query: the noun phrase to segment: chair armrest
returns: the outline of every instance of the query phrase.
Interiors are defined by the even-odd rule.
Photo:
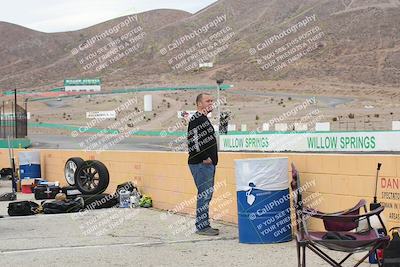
[[[345,215],[352,212],[356,211],[363,207],[366,209],[367,201],[363,199],[361,199],[355,206],[346,210],[336,212],[326,213],[320,211],[315,209],[304,206],[304,209],[318,214],[333,215],[335,216],[340,215]]]
[[[368,218],[372,216],[377,215],[379,216],[380,213],[383,212],[384,208],[383,206],[380,207],[367,213],[354,215],[342,214],[331,214],[321,213],[316,210],[310,211],[312,210],[303,210],[303,215],[307,215],[312,217],[321,219],[328,220],[340,221],[344,219],[351,220],[358,220],[365,217]]]

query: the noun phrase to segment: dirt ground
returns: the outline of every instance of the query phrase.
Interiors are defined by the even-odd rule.
[[[276,123],[286,123],[291,127],[296,123],[307,124],[307,130],[315,130],[315,122],[331,122],[331,130],[392,130],[392,121],[400,120],[400,91],[395,88],[376,87],[364,85],[325,83],[321,81],[238,82],[225,81],[235,87],[221,92],[221,103],[220,108],[222,112],[230,112],[231,116],[229,123],[236,125],[236,129],[240,130],[242,124],[246,124],[248,132],[260,128],[263,124],[271,122],[268,130],[273,131]],[[42,102],[29,102],[28,110],[31,114],[30,122],[63,124],[81,126],[90,124],[92,120],[86,118],[86,111],[105,111],[114,110],[130,101],[136,101],[125,109],[119,112],[116,119],[109,119],[92,124],[94,128],[105,128],[117,125],[118,127],[127,126],[144,131],[161,131],[165,130],[186,131],[186,124],[184,120],[177,118],[177,112],[184,110],[195,110],[195,97],[201,91],[178,91],[174,92],[157,92],[101,95],[88,97],[84,96],[58,99]],[[34,134],[68,134],[68,132],[58,129],[30,128],[29,133]],[[151,94],[153,98],[153,112],[143,112],[143,99],[145,94]],[[305,103],[309,103],[302,110],[298,108]],[[216,123],[216,109],[212,115]],[[216,101],[216,91],[210,91],[214,96]],[[307,102],[316,99],[314,103]],[[199,84],[208,84],[200,81]]]

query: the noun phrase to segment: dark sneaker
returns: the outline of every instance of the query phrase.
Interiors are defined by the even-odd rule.
[[[201,235],[210,236],[214,236],[219,235],[219,229],[215,229],[210,227],[200,230],[198,230],[197,229],[196,234]]]
[[[210,227],[212,229],[218,232],[219,234],[219,229]]]

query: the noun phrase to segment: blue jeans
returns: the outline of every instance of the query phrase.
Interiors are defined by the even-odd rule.
[[[197,198],[196,217],[196,221],[195,225],[197,230],[201,230],[210,227],[209,218],[209,204],[212,198],[214,187],[215,165],[209,164],[200,163],[198,164],[189,164],[189,167],[192,174],[198,191]]]

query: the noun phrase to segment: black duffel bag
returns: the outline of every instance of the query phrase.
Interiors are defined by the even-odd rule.
[[[120,184],[117,186],[116,193],[119,193],[120,190],[125,190],[130,192],[139,191],[136,186],[133,182],[129,181],[130,182],[126,182],[122,184]]]
[[[81,201],[77,200],[61,201],[56,200],[54,201],[49,201],[42,203],[43,211],[46,214],[51,214],[70,213],[78,212],[83,208],[83,204]]]
[[[8,208],[8,212],[9,216],[27,216],[36,214],[38,211],[39,204],[36,203],[31,201],[21,201],[17,202],[13,202],[9,203]]]
[[[400,237],[398,231],[399,229],[400,231],[400,227],[395,227],[388,231],[391,232],[393,237],[390,242],[388,247],[384,249],[383,256],[384,254],[383,266],[386,267],[400,267]]]
[[[16,194],[12,192],[13,193],[4,193],[0,195],[0,201],[13,201],[17,199],[17,198]]]
[[[104,194],[99,194],[95,195],[83,195],[82,197],[84,200],[85,209],[91,210],[96,209],[111,208],[116,207],[119,202],[118,203],[118,198],[116,195]]]

